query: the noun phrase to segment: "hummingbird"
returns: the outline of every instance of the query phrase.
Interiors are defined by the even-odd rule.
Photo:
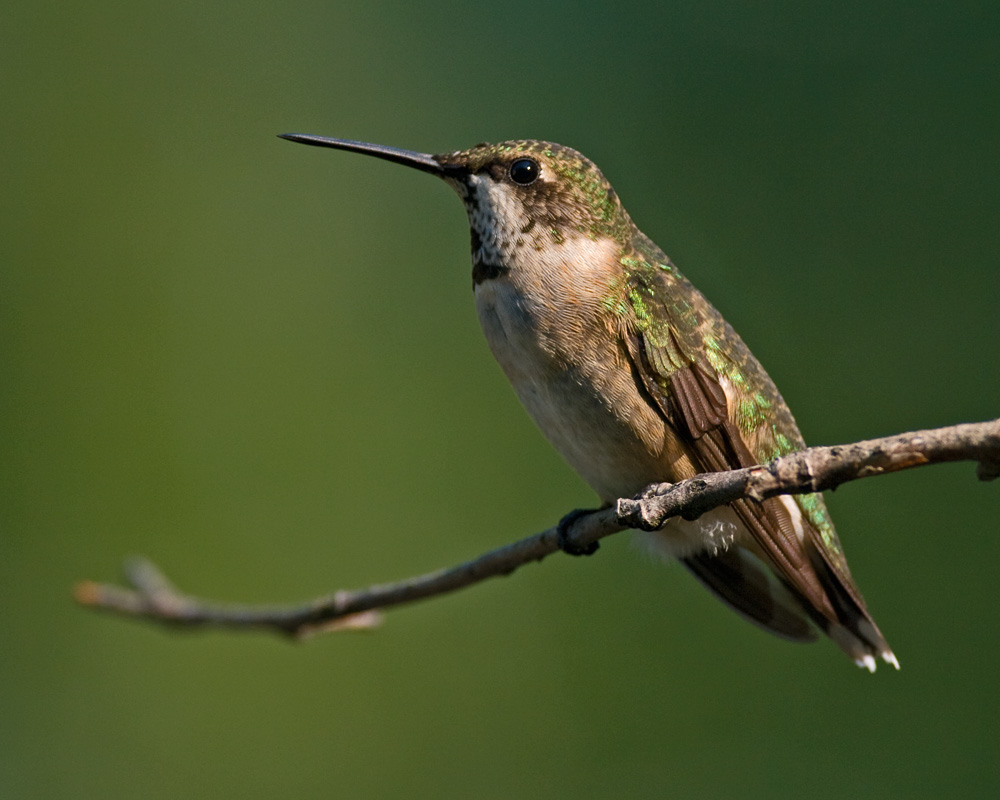
[[[514,140],[435,155],[364,142],[294,133],[280,136],[295,142],[367,154],[438,176],[455,190],[466,207],[471,233],[472,281],[478,317],[491,350],[530,416],[555,448],[607,506],[654,483],[676,482],[704,473],[754,466],[806,447],[795,420],[772,380],[732,327],[651,239],[639,230],[596,164],[574,149],[542,140]],[[658,531],[643,534],[651,551],[678,560],[706,587],[740,615],[775,635],[797,642],[814,641],[821,630],[859,666],[875,672],[877,657],[898,668],[898,661],[874,621],[849,570],[842,547],[819,493],[732,502],[692,520],[672,518]],[[576,556],[594,551],[574,548],[565,535],[580,509],[560,522],[560,545]]]

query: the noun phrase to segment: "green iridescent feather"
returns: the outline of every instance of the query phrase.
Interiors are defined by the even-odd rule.
[[[650,359],[665,392],[670,371],[688,366],[702,356],[719,377],[728,380],[736,394],[734,421],[750,451],[759,463],[766,463],[780,456],[806,447],[790,410],[771,379],[735,331],[695,287],[677,269],[663,252],[647,237],[636,230],[631,246],[624,248],[620,261],[624,270],[625,295],[634,323],[654,353],[662,353],[662,357]],[[806,517],[819,532],[830,555],[844,573],[849,574],[840,544],[821,496],[816,493],[793,496]]]

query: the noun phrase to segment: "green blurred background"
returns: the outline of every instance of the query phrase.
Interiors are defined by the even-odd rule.
[[[976,482],[971,464],[937,467],[846,486],[829,499],[856,576],[904,668],[868,676],[826,642],[803,648],[766,636],[722,607],[677,567],[648,563],[617,536],[593,560],[556,557],[501,580],[393,612],[377,633],[328,636],[296,646],[260,634],[178,634],[74,607],[69,590],[78,579],[116,580],[123,555],[146,553],[186,590],[228,600],[290,601],[446,566],[542,528],[594,498],[534,429],[490,356],[473,314],[465,212],[445,185],[392,164],[278,141],[284,130],[356,138],[434,152],[521,136],[575,145],[601,165],[637,221],[731,320],[776,379],[810,443],[828,444],[999,415],[1000,12],[996,3],[579,3],[365,3],[7,3],[0,33],[0,181],[0,795],[5,798],[352,797],[995,797],[999,789],[996,590],[998,486]]]

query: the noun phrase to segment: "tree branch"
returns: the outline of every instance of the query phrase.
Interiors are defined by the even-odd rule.
[[[832,489],[848,481],[934,463],[976,460],[980,480],[1000,478],[1000,419],[990,421],[908,433],[841,446],[811,448],[776,459],[769,465],[701,475],[675,484],[654,484],[632,499],[619,499],[615,506],[590,513],[574,522],[567,538],[580,548],[628,528],[654,530],[674,515],[692,520],[712,509],[744,497],[759,501],[776,495],[808,493]],[[269,607],[220,604],[185,595],[173,586],[152,562],[137,558],[126,562],[125,573],[132,589],[87,581],[76,585],[76,600],[86,606],[175,626],[210,626],[243,629],[265,629],[298,638],[331,630],[372,628],[381,621],[378,610],[454,591],[494,576],[507,575],[528,562],[539,561],[559,549],[556,526],[545,531],[491,551],[463,564],[393,583],[372,586],[359,590],[344,590],[296,606]]]

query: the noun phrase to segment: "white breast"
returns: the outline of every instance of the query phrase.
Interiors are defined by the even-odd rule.
[[[605,277],[610,271],[586,268],[596,259],[616,256],[601,249],[614,243],[600,244],[589,239],[564,248],[547,250],[550,263],[541,264],[541,253],[529,270],[522,265],[497,279],[485,281],[475,287],[477,311],[490,348],[531,417],[564,458],[605,501],[631,494],[657,478],[663,441],[663,422],[638,394],[615,333],[608,328],[608,314],[603,304],[609,290]],[[558,254],[587,255],[571,264],[559,263]]]

